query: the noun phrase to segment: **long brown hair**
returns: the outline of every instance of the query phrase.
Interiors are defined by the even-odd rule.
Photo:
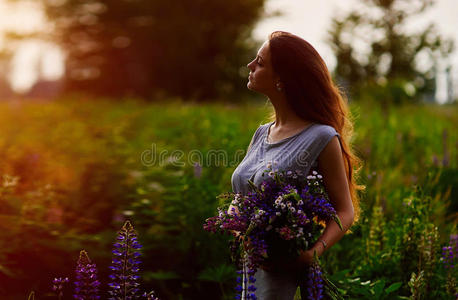
[[[356,184],[357,175],[361,168],[361,161],[353,152],[351,144],[351,138],[353,134],[353,121],[348,106],[347,98],[334,83],[330,73],[324,61],[316,50],[305,40],[291,33],[280,31],[275,31],[269,35],[269,43],[273,70],[279,77],[284,86],[284,90],[288,103],[301,119],[331,126],[340,134],[342,150],[349,186],[355,214],[355,222],[359,219],[360,208],[357,190],[364,190],[365,186]],[[275,114],[270,117],[275,119]]]

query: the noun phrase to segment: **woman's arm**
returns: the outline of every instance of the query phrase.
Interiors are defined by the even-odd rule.
[[[326,250],[342,238],[347,230],[350,228],[354,220],[354,210],[352,202],[347,178],[344,163],[341,146],[337,136],[334,136],[322,151],[318,158],[319,173],[323,176],[324,183],[330,200],[334,207],[343,226],[343,230],[340,229],[336,222],[332,220],[327,223],[324,231],[319,240],[323,240],[327,245]],[[319,257],[325,250],[323,242],[317,242],[310,250],[303,252],[300,258],[301,262],[309,264],[313,261],[313,252],[316,250]]]

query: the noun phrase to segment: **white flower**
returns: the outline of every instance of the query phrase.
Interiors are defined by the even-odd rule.
[[[315,170],[313,171],[312,172],[313,175],[317,175],[318,174]]]
[[[303,213],[302,210],[298,210],[298,214],[302,214]]]
[[[290,175],[292,174],[292,171],[286,171],[288,172],[285,174]]]
[[[236,205],[239,203],[237,200],[233,200],[231,203],[231,204]]]
[[[287,206],[290,207],[291,207],[292,203],[289,201],[287,201]]]
[[[318,175],[316,176],[320,179],[322,179],[322,175]]]
[[[295,208],[293,207],[291,207],[289,208],[292,213],[296,212],[295,211]],[[293,224],[293,226],[294,226],[294,225]]]
[[[272,165],[270,162],[267,164],[267,169],[271,169]]]
[[[263,215],[265,212],[264,210],[259,210],[259,215]]]
[[[310,175],[309,175],[305,178],[309,179],[313,179],[314,176]]]
[[[281,208],[284,209],[285,209],[286,205],[283,203],[281,203]]]
[[[301,200],[299,200],[298,203],[298,205],[302,205],[305,203]]]
[[[281,215],[281,212],[276,212],[276,215],[279,216]]]
[[[273,173],[272,171],[267,174],[271,177],[275,176],[274,175],[274,171]]]

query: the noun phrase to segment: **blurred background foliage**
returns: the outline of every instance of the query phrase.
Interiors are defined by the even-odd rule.
[[[438,61],[450,55],[454,49],[454,41],[440,35],[434,23],[428,24],[421,28],[416,28],[415,32],[407,32],[406,26],[410,19],[416,18],[425,12],[434,4],[434,0],[367,0],[361,2],[365,9],[356,8],[346,15],[342,15],[334,18],[329,32],[328,40],[337,58],[337,64],[334,71],[336,79],[357,99],[361,94],[372,93],[376,90],[383,91],[374,97],[384,105],[395,104],[403,102],[415,102],[434,99],[436,88],[436,69]],[[361,56],[360,48],[367,48],[367,53]]]
[[[129,95],[149,98],[166,93],[187,98],[208,99],[224,94],[242,92],[247,74],[242,68],[253,55],[257,45],[251,37],[251,32],[256,22],[262,15],[265,0],[223,1],[219,0],[123,1],[89,0],[73,0],[59,1],[39,0],[53,29],[49,32],[34,32],[34,37],[52,41],[58,44],[66,54],[64,91],[69,92],[87,92],[95,95],[112,96]],[[27,37],[12,32],[8,37],[13,41]]]

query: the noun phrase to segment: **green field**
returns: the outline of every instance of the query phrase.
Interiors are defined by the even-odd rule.
[[[37,299],[57,299],[50,290],[53,277],[72,277],[79,250],[86,249],[98,268],[103,287],[107,288],[112,241],[125,220],[130,220],[139,234],[139,240],[144,245],[142,260],[142,290],[155,290],[161,299],[232,299],[235,285],[235,269],[231,264],[225,238],[205,233],[201,227],[205,219],[216,213],[218,194],[231,190],[231,174],[243,157],[252,135],[259,125],[267,122],[272,108],[263,102],[247,104],[223,103],[197,104],[171,99],[156,104],[133,100],[115,101],[75,97],[53,102],[37,102],[26,100],[0,103],[0,171],[4,179],[0,191],[0,299],[26,299],[29,292],[35,290]],[[455,299],[457,268],[446,269],[441,259],[441,247],[448,245],[451,234],[457,234],[458,186],[458,105],[410,105],[383,109],[372,103],[361,100],[350,105],[355,118],[354,148],[364,163],[358,183],[367,185],[361,196],[362,216],[353,230],[323,256],[322,262],[333,280],[350,299]],[[66,299],[71,299],[71,286],[65,291]],[[193,165],[199,161],[202,171]],[[222,155],[217,161],[213,153]]]

